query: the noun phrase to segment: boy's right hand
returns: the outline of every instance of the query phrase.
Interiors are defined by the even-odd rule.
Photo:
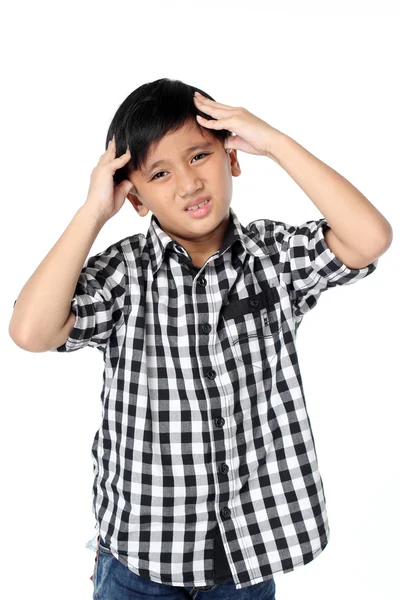
[[[91,181],[85,206],[90,206],[93,210],[98,211],[99,217],[105,222],[112,218],[121,208],[125,200],[128,193],[133,186],[132,182],[125,179],[115,187],[113,177],[117,169],[121,168],[130,160],[131,156],[129,147],[124,154],[115,159],[115,136],[113,136],[105,153],[101,156],[97,165],[93,170],[90,177]]]

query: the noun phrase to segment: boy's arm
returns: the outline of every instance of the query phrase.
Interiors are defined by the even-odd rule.
[[[36,346],[30,345],[28,348],[26,344],[21,344],[13,338],[15,343],[20,347],[25,350],[32,352],[43,352],[57,348],[64,345],[69,337],[72,330],[76,321],[76,316],[72,309],[65,324],[62,328],[58,334],[52,341],[49,347]]]
[[[102,216],[87,205],[83,205],[77,212],[65,231],[40,264],[22,289],[15,304],[9,327],[9,333],[14,342],[23,349],[34,352],[42,352],[59,345],[59,341],[64,342],[77,317],[71,312],[71,303],[80,273],[93,243],[106,221]]]
[[[269,141],[267,155],[284,169],[298,185],[320,211],[326,219],[332,232],[328,234],[326,241],[332,252],[338,251],[338,256],[343,263],[350,262],[349,267],[354,264],[356,268],[363,263],[367,265],[375,261],[388,249],[392,242],[393,232],[389,222],[361,192],[344,177],[312,154],[292,138],[284,133],[274,129]]]

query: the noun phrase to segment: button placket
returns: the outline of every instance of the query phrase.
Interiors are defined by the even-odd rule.
[[[216,427],[222,428],[225,423],[225,419],[222,417],[218,417],[214,419]],[[226,463],[222,463],[219,467],[218,471],[223,474],[227,474],[229,471],[229,467]],[[229,518],[231,513],[229,507],[224,507],[221,511],[221,516],[224,518]],[[201,324],[202,331],[207,334],[213,329],[209,323]],[[217,374],[214,369],[210,369],[207,373],[207,376],[211,379],[215,379]],[[206,279],[203,275],[198,279],[198,284],[205,287],[206,283]],[[211,591],[217,584],[215,586],[200,588],[196,588],[203,591]],[[258,304],[258,300],[256,304]]]

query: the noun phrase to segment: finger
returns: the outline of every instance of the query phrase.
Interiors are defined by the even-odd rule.
[[[115,133],[110,140],[108,145],[107,150],[110,150],[111,152],[115,151]]]
[[[200,104],[204,105],[214,106],[218,108],[225,109],[232,109],[233,107],[219,103],[216,102],[210,99],[203,96],[198,96],[194,95],[193,98],[196,101]]]
[[[113,160],[113,154],[115,153],[115,149],[114,138],[111,138],[108,143],[107,146],[106,151],[101,155],[100,160],[103,162],[107,162]]]
[[[204,103],[200,103],[196,106],[198,110],[217,119],[224,118],[228,118],[236,114],[236,109],[231,107],[221,108],[217,106],[211,104],[207,105]]]
[[[204,112],[208,114],[218,114],[215,111],[219,111],[219,114],[225,113],[225,114],[230,111],[235,110],[233,109],[235,108],[222,105],[212,104],[208,104],[204,102],[200,101],[199,101],[195,103],[195,107],[200,111]],[[214,113],[211,113],[211,111],[214,111]]]
[[[103,155],[100,160],[99,163],[104,164],[102,163],[109,165],[114,169],[116,169],[120,168],[130,160],[131,160],[131,155],[128,147],[127,146],[127,151],[123,154],[118,157],[113,157],[115,158],[109,157],[107,159],[107,155]]]
[[[131,158],[131,155],[130,150],[128,145],[126,148],[126,151],[121,155],[120,156],[110,160],[113,162],[114,160],[118,160],[122,159],[127,160]],[[114,139],[110,141],[110,148],[113,148],[114,146],[114,155],[115,153],[115,138],[112,138]]]
[[[230,119],[221,119],[215,120],[213,119],[209,120],[205,118],[200,115],[196,115],[196,117],[201,125],[202,125],[208,128],[220,130],[221,129],[225,129],[232,130],[232,129],[229,125]]]
[[[102,154],[99,160],[99,163],[108,163],[113,161],[114,159],[116,148],[115,147],[115,134],[109,141],[107,148],[103,155]]]
[[[129,151],[126,152],[120,156],[114,159],[112,162],[119,161],[119,163],[123,163],[121,164],[128,162],[129,159],[130,161],[131,156]]]

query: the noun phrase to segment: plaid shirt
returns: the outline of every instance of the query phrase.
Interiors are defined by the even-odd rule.
[[[103,388],[101,396],[103,419],[92,446],[94,470],[93,508],[99,533],[122,564],[141,577],[172,586],[209,586],[230,576],[239,590],[308,563],[321,553],[330,539],[324,491],[296,353],[296,332],[305,314],[315,306],[322,292],[336,285],[352,284],[374,272],[378,260],[362,269],[346,268],[325,243],[324,232],[329,226],[324,218],[294,226],[262,218],[243,227],[230,206],[230,221],[221,248],[200,268],[195,268],[187,251],[163,231],[154,214],[147,234],[132,235],[86,259],[70,306],[77,318],[66,344],[50,351],[71,352],[88,346],[101,350],[104,360]],[[218,567],[220,558],[213,551],[218,546],[223,549],[227,569]]]

